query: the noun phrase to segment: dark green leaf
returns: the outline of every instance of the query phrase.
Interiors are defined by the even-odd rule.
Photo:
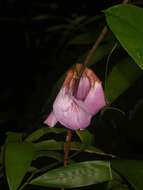
[[[6,175],[8,183],[10,190],[16,190],[19,186],[29,167],[34,156],[34,148],[32,144],[28,143],[8,143],[6,144],[5,153],[5,167]]]
[[[44,127],[46,128],[41,128],[35,131],[31,134],[25,139],[25,142],[31,142],[35,141],[39,139],[44,135],[48,133],[53,133],[58,134],[66,132],[66,129],[64,128],[59,128],[53,127],[55,128]]]
[[[5,133],[7,134],[6,143],[15,142],[22,142],[22,138],[23,134],[21,133],[9,132]]]
[[[59,150],[63,150],[64,146],[64,143],[66,142],[60,141],[56,141],[52,139],[53,140],[47,140],[40,142],[34,144],[36,151],[48,151]],[[93,153],[106,156],[112,156],[113,158],[113,155],[107,154],[105,153],[101,150],[93,146],[84,146],[84,144],[77,142],[72,142],[71,145],[70,149],[75,151],[79,151],[84,152]]]
[[[107,186],[106,190],[130,190],[130,189],[126,183],[124,179],[123,181],[123,178],[117,173],[113,170],[112,171],[112,179],[107,185]]]
[[[111,163],[112,167],[128,181],[135,190],[142,190],[143,188],[143,161],[141,160],[112,160]]]
[[[79,137],[81,141],[85,146],[89,145],[93,145],[94,143],[94,135],[90,133],[87,129],[83,130],[77,130],[76,133]]]
[[[55,159],[59,161],[62,161],[63,159],[63,155],[58,152],[54,151],[40,151],[36,152],[35,160],[36,159],[40,157],[49,157]]]
[[[116,37],[120,42],[123,47],[129,54],[131,56],[141,69],[143,69],[143,29],[142,25],[143,15],[143,8],[138,7],[131,5],[117,5],[106,10],[105,13],[108,26],[109,26]]]
[[[58,141],[51,139],[52,140],[47,140],[40,142],[34,144],[35,147],[37,151],[46,150],[62,150],[64,146],[64,142],[62,141]]]
[[[114,66],[112,70],[109,74],[106,83],[106,87],[105,91],[108,101],[111,103],[117,98],[125,91],[141,76],[142,72],[131,59],[128,58],[123,60]]]
[[[67,167],[63,167],[49,171],[42,175],[36,178],[31,181],[31,184],[49,187],[56,187],[60,188],[61,187],[68,188],[72,188],[77,187],[86,186],[94,184],[100,183],[111,180],[112,178],[110,166],[109,162],[101,161],[90,161],[88,162],[84,162],[68,165]]]

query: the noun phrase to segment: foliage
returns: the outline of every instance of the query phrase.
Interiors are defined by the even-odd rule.
[[[130,190],[128,189],[143,190],[143,185],[142,181],[143,175],[143,163],[135,158],[127,159],[125,154],[123,159],[119,159],[119,155],[115,155],[116,151],[104,151],[99,148],[94,131],[93,127],[102,123],[108,128],[108,122],[104,121],[104,116],[110,115],[107,121],[113,122],[114,130],[120,130],[113,114],[122,113],[122,117],[128,117],[128,113],[124,114],[124,110],[112,107],[123,96],[130,91],[127,91],[142,77],[143,61],[143,31],[142,27],[143,13],[143,8],[132,5],[120,5],[110,6],[104,11],[104,15],[100,13],[96,16],[91,17],[78,15],[74,16],[61,17],[43,14],[39,15],[34,15],[31,22],[36,25],[45,23],[41,32],[34,29],[32,38],[34,46],[38,49],[48,49],[49,53],[47,60],[52,63],[53,72],[55,72],[57,82],[53,87],[52,93],[47,92],[47,84],[42,82],[45,78],[40,79],[43,86],[38,89],[40,95],[41,91],[46,93],[40,96],[42,105],[38,111],[42,110],[40,117],[47,114],[57,93],[60,88],[64,78],[66,69],[72,66],[77,62],[83,62],[88,53],[88,51],[96,40],[101,31],[102,26],[106,23],[109,28],[108,34],[99,46],[92,59],[89,66],[95,69],[103,82],[107,99],[109,104],[101,113],[97,115],[91,124],[89,130],[76,131],[71,143],[69,159],[70,163],[67,167],[63,167],[63,151],[65,143],[64,139],[67,130],[58,124],[56,128],[49,128],[37,120],[38,129],[34,131],[30,134],[26,132],[7,132],[5,141],[1,147],[0,162],[0,177],[2,181],[6,179],[10,190],[22,190],[29,185],[31,189],[35,185],[43,187],[56,188],[78,188],[87,186],[99,189],[101,188],[107,190]],[[102,131],[99,137],[100,142],[105,140],[105,131]],[[36,1],[33,6],[44,6]],[[27,38],[31,38],[30,33],[27,33]],[[126,131],[124,130],[121,135],[123,137]],[[51,6],[56,8],[56,4],[52,4]],[[113,144],[119,140],[116,138]],[[115,143],[115,149],[118,147]]]

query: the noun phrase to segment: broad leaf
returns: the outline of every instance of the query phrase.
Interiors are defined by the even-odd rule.
[[[10,190],[17,190],[17,189],[19,186],[29,167],[34,156],[34,148],[32,144],[26,143],[8,143],[6,144],[5,155],[5,167],[6,175],[8,183]]]
[[[109,74],[106,83],[106,87],[105,91],[108,101],[111,103],[117,98],[124,92],[141,76],[142,72],[142,70],[138,68],[131,59],[127,58],[128,59],[125,59],[115,65]]]
[[[114,169],[126,179],[131,185],[135,190],[142,190],[143,188],[143,161],[141,160],[115,160],[111,161],[111,164],[113,168]]]
[[[35,131],[31,134],[25,139],[25,142],[32,142],[37,140],[41,138],[42,136],[47,134],[48,133],[53,133],[58,134],[66,132],[66,129],[64,128],[55,128],[57,127],[52,128],[46,127],[42,127],[44,128],[41,128]]]
[[[22,138],[23,134],[21,133],[12,132],[8,132],[7,131],[6,136],[7,134],[6,143],[15,142],[22,142]]]
[[[36,143],[34,143],[34,144],[36,151],[49,150],[47,151],[51,150],[49,151],[54,150],[63,150],[64,146],[64,142],[62,141],[58,141],[51,139],[52,140],[47,140]]]
[[[124,179],[124,178],[121,177],[118,173],[113,170],[112,171],[112,179],[107,185],[106,190],[130,190],[130,188],[127,183]]]
[[[142,70],[143,68],[143,29],[142,25],[143,17],[143,8],[141,8],[131,5],[118,5],[110,8],[105,11],[106,18],[108,26],[110,27],[112,31],[123,47],[134,60]]]
[[[93,145],[94,143],[94,135],[92,134],[87,130],[77,130],[76,133],[79,137],[81,141],[84,145],[84,146]]]
[[[88,162],[84,162],[68,165],[67,167],[63,167],[49,171],[40,176],[36,178],[31,181],[31,184],[43,186],[48,187],[55,187],[59,188],[61,187],[68,188],[72,188],[86,186],[94,184],[100,183],[111,180],[112,179],[110,166],[109,162],[101,161],[90,161]]]
[[[34,159],[36,159],[40,157],[47,157],[55,159],[59,161],[63,161],[63,155],[60,153],[56,151],[38,151],[38,153],[37,151]]]
[[[61,141],[57,141],[53,139],[49,140],[47,140],[40,142],[34,144],[34,146],[37,152],[40,151],[48,151],[59,150],[63,150],[64,146],[64,143],[66,142]],[[100,155],[114,157],[113,155],[107,154],[105,153],[101,150],[93,146],[84,146],[84,144],[77,142],[72,142],[71,145],[70,149],[76,151],[91,153],[92,153]]]

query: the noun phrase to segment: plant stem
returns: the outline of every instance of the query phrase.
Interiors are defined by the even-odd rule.
[[[107,26],[104,26],[102,30],[101,31],[101,32],[98,37],[93,46],[89,51],[89,52],[86,57],[84,63],[82,64],[83,66],[80,71],[78,75],[78,80],[77,80],[78,82],[83,73],[86,66],[87,67],[89,65],[94,55],[95,54],[98,47],[103,40],[106,35],[107,35],[108,31],[108,30]],[[123,0],[122,4],[127,4],[129,1],[130,0]]]
[[[106,35],[108,31],[108,29],[105,25],[102,30],[101,31],[101,32],[98,37],[93,46],[89,51],[89,52],[86,57],[84,63],[83,63],[81,68],[78,74],[77,78],[75,82],[74,89],[74,93],[73,93],[76,97],[76,94],[78,87],[80,79],[85,69],[90,63],[99,45],[102,41]]]
[[[102,41],[106,35],[108,31],[108,29],[105,25],[102,30],[101,31],[101,32],[98,37],[93,46],[89,52],[86,58],[85,59],[84,64],[83,62],[84,67],[88,66],[88,65],[91,61],[99,45]]]
[[[69,159],[69,155],[71,143],[72,135],[72,131],[69,129],[68,129],[65,142],[64,147],[64,166],[66,167],[68,165]]]
[[[81,68],[79,72],[78,74],[77,72],[77,76],[74,84],[73,95],[76,96],[77,91],[80,80],[81,77],[85,69],[90,63],[94,55],[95,54],[98,47],[103,40],[107,34],[108,33],[108,29],[107,26],[104,26],[99,35],[93,46],[89,51],[89,52],[86,57],[84,63],[83,63]],[[66,167],[68,165],[69,159],[69,155],[71,142],[72,136],[72,131],[70,130],[67,131],[65,146],[64,144],[64,166]],[[124,4],[128,3],[128,0],[123,0],[122,4],[123,3]],[[64,188],[61,188],[61,190],[64,190]]]
[[[67,131],[66,138],[64,146],[64,166],[66,167],[68,165],[69,161],[69,155],[71,143],[72,135],[72,130],[68,129]],[[64,190],[64,188],[61,188],[61,190]]]

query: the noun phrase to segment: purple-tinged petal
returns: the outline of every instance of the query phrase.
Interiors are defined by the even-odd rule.
[[[54,127],[58,121],[57,120],[54,113],[52,111],[44,122],[46,124],[50,127]]]
[[[106,101],[105,98],[104,93],[101,82],[95,82],[95,85],[92,87],[91,88],[84,102],[84,104],[86,107],[88,112],[92,113],[93,115],[97,113],[102,108],[106,105]]]
[[[80,72],[82,65],[77,63],[76,70],[72,69],[69,70],[66,77],[62,87],[60,91],[57,96],[53,105],[53,111],[48,117],[44,123],[48,124],[51,128],[55,125],[57,121],[59,122],[66,127],[72,129],[72,130],[83,129],[87,127],[90,123],[92,116],[96,114],[100,109],[106,105],[105,97],[104,94],[101,83],[97,76],[95,74],[91,69],[85,68],[85,69],[79,82],[79,87],[78,85],[77,93],[74,93],[75,83],[77,77],[77,73]]]
[[[92,115],[88,113],[85,112],[73,99],[71,93],[66,89],[68,88],[63,87],[60,91],[54,103],[53,108],[54,113],[57,119],[60,123],[66,127],[71,129],[73,130],[86,128],[90,123],[90,122]]]
[[[78,88],[76,96],[76,98],[80,100],[84,100],[86,97],[88,93],[91,86],[90,85],[89,79],[86,77],[81,77]]]

